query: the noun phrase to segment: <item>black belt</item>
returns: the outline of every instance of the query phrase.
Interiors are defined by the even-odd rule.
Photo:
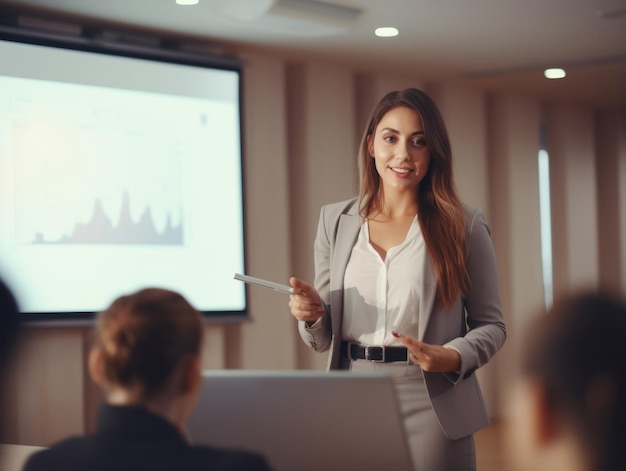
[[[368,360],[374,362],[388,363],[391,362],[408,362],[408,352],[406,347],[386,346],[366,346],[344,341],[341,344],[341,355],[352,360],[361,359]]]

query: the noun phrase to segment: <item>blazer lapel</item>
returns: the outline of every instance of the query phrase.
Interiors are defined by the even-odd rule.
[[[341,338],[341,333],[343,302],[343,282],[346,268],[360,229],[360,216],[351,210],[348,214],[342,214],[339,219],[335,241],[336,245],[334,250],[331,271],[331,277],[332,283],[330,287],[332,299],[332,309],[334,313],[342,313],[332,317],[333,325],[333,331],[338,338]]]
[[[418,339],[418,340],[423,341],[427,326],[430,320],[436,295],[436,277],[432,263],[428,253],[425,257],[422,279],[421,294],[419,305]]]
[[[333,279],[338,283],[338,287],[343,287],[343,276],[353,248],[359,233],[360,227],[360,217],[357,215],[347,214],[343,214],[340,218],[337,231],[336,244],[333,265],[334,275]]]

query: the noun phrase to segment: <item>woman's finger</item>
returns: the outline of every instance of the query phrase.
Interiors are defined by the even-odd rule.
[[[395,337],[399,339],[410,351],[415,352],[421,351],[421,350],[425,344],[409,336],[393,331],[390,333]]]

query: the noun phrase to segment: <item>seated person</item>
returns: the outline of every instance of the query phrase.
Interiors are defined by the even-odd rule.
[[[626,301],[606,294],[581,293],[563,300],[547,313],[532,320],[522,347],[522,376],[516,387],[511,404],[513,409],[508,437],[508,447],[511,469],[526,470],[610,471],[624,469],[623,447],[626,443],[626,429],[623,424],[626,414]]]
[[[17,302],[12,292],[2,279],[0,279],[0,386],[3,386],[4,370],[9,363],[9,359],[14,349],[19,333],[19,319],[18,315],[19,311]]]
[[[202,446],[191,446],[186,438],[185,425],[195,405],[202,383],[200,356],[203,333],[201,315],[179,294],[168,290],[152,288],[118,298],[107,310],[98,314],[95,345],[90,353],[89,368],[92,378],[105,391],[106,403],[100,409],[95,433],[66,439],[48,449],[32,455],[25,465],[25,471],[80,470],[98,471],[149,470],[269,470],[265,460],[259,455],[239,450],[228,450]]]

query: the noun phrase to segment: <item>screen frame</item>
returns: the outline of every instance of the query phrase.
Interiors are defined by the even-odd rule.
[[[232,71],[238,74],[240,162],[243,269],[247,268],[247,240],[245,228],[246,210],[244,125],[243,112],[243,82],[244,62],[232,56],[219,55],[202,51],[186,50],[190,46],[183,40],[148,34],[141,30],[111,28],[106,26],[86,26],[75,22],[67,23],[74,26],[80,33],[64,33],[20,26],[20,15],[0,19],[0,40],[46,47],[79,51],[174,64]],[[20,312],[20,322],[33,326],[75,326],[92,325],[98,312]],[[249,297],[248,288],[244,287],[244,304],[242,310],[222,310],[200,311],[205,323],[218,324],[226,324],[249,321]]]

